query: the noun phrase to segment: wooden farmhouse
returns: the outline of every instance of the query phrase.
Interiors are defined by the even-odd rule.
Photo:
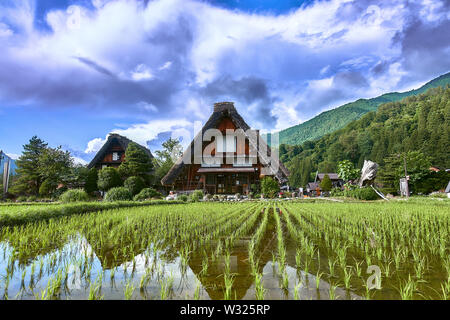
[[[118,167],[124,161],[125,157],[125,152],[127,148],[129,143],[132,141],[125,137],[118,134],[113,133],[108,135],[107,141],[105,143],[92,160],[88,165],[88,168],[92,168],[101,169],[107,167]],[[150,151],[150,150],[138,144],[147,154],[149,158],[153,158],[153,156]]]
[[[319,173],[317,172],[316,174],[314,183],[317,183],[320,189],[320,184],[322,181],[325,175],[328,175],[332,183],[332,187],[335,188],[340,188],[344,185],[344,181],[341,179],[337,173]]]
[[[238,113],[232,102],[215,103],[213,113],[181,157],[161,180],[162,185],[171,187],[177,191],[189,191],[200,189],[209,194],[249,194],[252,185],[259,185],[261,179],[265,176],[272,176],[282,185],[287,182],[288,171],[278,159],[271,152],[266,143],[260,136],[258,130],[252,130]],[[220,136],[209,137],[208,132],[221,132]],[[233,131],[245,132],[235,136],[228,134]],[[211,154],[211,158],[205,155]],[[250,130],[254,134],[249,134]]]

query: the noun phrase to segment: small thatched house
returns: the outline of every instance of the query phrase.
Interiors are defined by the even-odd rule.
[[[119,167],[125,158],[125,152],[131,140],[125,137],[115,133],[113,133],[108,135],[107,141],[105,143],[92,160],[88,165],[88,168],[92,168],[101,169],[105,167]],[[145,147],[138,144],[146,153],[151,160],[153,156],[150,151],[150,150]]]
[[[162,179],[161,183],[165,186],[169,186],[178,191],[189,191],[197,189],[201,189],[210,194],[246,194],[251,191],[251,185],[258,185],[264,176],[272,176],[282,185],[287,182],[288,171],[267,146],[266,142],[260,137],[258,130],[249,130],[250,128],[237,111],[232,102],[222,102],[214,104],[214,111],[202,129],[196,136],[182,156]],[[211,131],[220,132],[220,136],[210,137],[210,141],[204,138]],[[235,136],[228,133],[232,132],[245,132],[244,134],[240,133]],[[209,150],[211,157],[205,157],[205,150]]]
[[[321,183],[325,175],[328,175],[332,183],[332,187],[335,188],[340,188],[344,185],[344,181],[341,179],[340,179],[338,174],[336,173],[318,173],[317,171],[314,182],[318,184],[320,188],[320,183]]]

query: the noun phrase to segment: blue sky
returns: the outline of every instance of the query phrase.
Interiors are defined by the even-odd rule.
[[[185,143],[193,133],[195,123],[206,121],[216,101],[234,101],[238,110],[252,127],[267,131],[279,130],[307,120],[321,112],[359,98],[370,98],[386,92],[410,90],[450,70],[449,2],[437,0],[389,1],[360,0],[300,1],[213,0],[207,1],[181,0],[25,0],[19,1],[7,0],[0,3],[0,146],[7,154],[18,155],[32,135],[37,135],[53,146],[61,145],[68,150],[81,162],[90,160],[101,146],[109,132],[118,132],[154,150],[169,136],[183,136]]]

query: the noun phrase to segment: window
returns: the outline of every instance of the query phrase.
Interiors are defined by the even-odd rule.
[[[236,152],[237,138],[236,136],[227,135],[229,136],[224,135],[226,136],[222,136],[222,138],[217,140],[217,152]]]
[[[104,164],[102,165],[102,169],[106,168],[107,166],[108,165]]]
[[[210,184],[211,185],[215,184],[215,176],[210,174],[206,176],[206,184]]]
[[[117,152],[113,152],[112,156],[112,160],[114,161],[118,161],[119,160],[119,156]]]

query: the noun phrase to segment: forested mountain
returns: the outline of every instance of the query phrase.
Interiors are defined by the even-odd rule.
[[[365,114],[376,109],[383,103],[398,101],[406,97],[423,93],[428,89],[440,86],[444,87],[450,83],[450,73],[447,73],[427,83],[418,89],[400,93],[396,92],[384,94],[378,97],[370,99],[361,99],[324,112],[313,118],[303,123],[286,129],[279,132],[279,140],[280,144],[298,145],[308,140],[314,140],[334,131],[342,128],[347,124],[354,120],[359,119]]]
[[[428,157],[433,165],[450,169],[450,86],[429,89],[426,93],[420,95],[407,97],[400,101],[383,104],[375,111],[368,113],[358,120],[353,121],[346,126],[315,141],[308,141],[298,146],[280,145],[280,158],[291,171],[291,184],[299,186],[304,184],[312,179],[311,175],[317,170],[324,172],[336,172],[337,161],[349,160],[359,168],[361,168],[364,160],[369,159],[378,163],[383,166],[386,158],[395,153],[410,151],[419,151]]]

